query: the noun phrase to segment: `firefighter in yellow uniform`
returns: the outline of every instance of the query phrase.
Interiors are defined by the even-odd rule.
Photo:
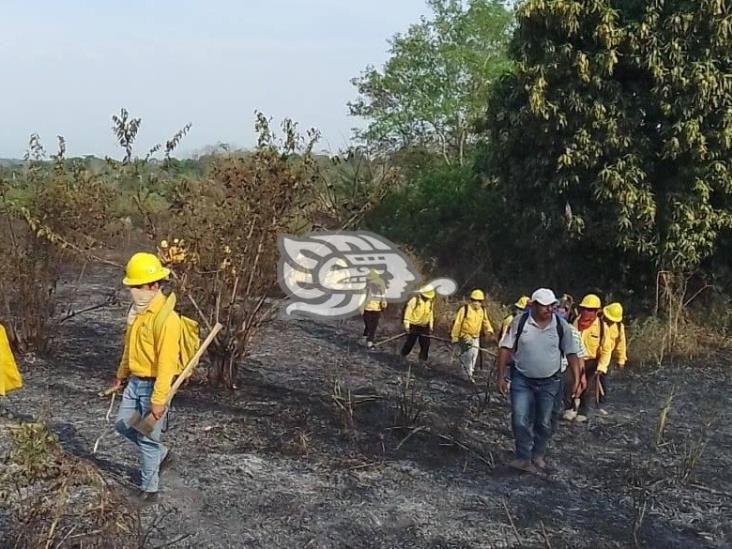
[[[602,344],[604,335],[604,325],[599,314],[602,307],[601,299],[596,294],[587,294],[579,304],[579,314],[574,324],[580,334],[582,342],[586,350],[585,367],[586,385],[580,397],[580,402],[575,421],[580,422],[585,422],[591,405],[595,400],[599,390],[597,385],[601,380],[597,373],[599,364],[609,362],[608,349]]]
[[[484,306],[485,294],[481,289],[474,289],[470,295],[470,302],[459,308],[456,314],[451,333],[452,344],[460,344],[460,363],[470,382],[475,384],[474,375],[474,368],[480,352],[480,335],[493,335],[494,331]]]
[[[597,371],[598,381],[600,385],[599,398],[600,404],[605,401],[608,391],[607,376],[611,361],[615,362],[620,369],[624,368],[627,361],[627,343],[623,318],[623,306],[619,303],[615,302],[604,307],[601,315],[602,329],[602,351],[598,360]]]
[[[364,322],[364,329],[363,336],[366,340],[367,347],[371,350],[374,346],[375,336],[382,312],[387,308],[387,302],[385,298],[385,284],[381,276],[376,271],[372,270],[367,274],[367,284],[365,300],[362,317]]]
[[[4,327],[0,323],[0,397],[6,396],[8,392],[22,388],[23,385],[22,378],[18,370],[17,365],[12,352],[7,335]],[[0,413],[2,409],[0,406]]]
[[[158,421],[150,438],[135,430],[130,423],[131,418],[137,414],[144,417],[149,413],[157,420],[162,418],[166,410],[165,403],[178,365],[181,335],[181,320],[177,313],[171,312],[162,327],[160,334],[156,335],[153,328],[157,314],[166,302],[166,296],[162,293],[160,284],[170,273],[155,255],[147,253],[136,253],[128,262],[123,284],[129,288],[133,301],[128,314],[124,350],[112,388],[118,390],[125,386],[115,425],[116,430],[139,448],[141,465],[141,499],[154,500],[157,496],[160,472],[170,461],[170,450],[158,441],[165,421]]]
[[[433,288],[427,286],[420,289],[417,295],[409,299],[404,310],[403,321],[403,326],[407,334],[405,342],[401,350],[401,356],[406,357],[411,351],[418,339],[420,348],[419,357],[421,361],[427,361],[430,344],[430,336],[432,332],[434,324],[434,301],[437,294]]]
[[[501,328],[500,333],[498,340],[500,341],[505,335],[508,331],[515,317],[521,315],[525,310],[530,300],[529,296],[521,296],[513,306],[513,311],[504,318],[501,324]]]

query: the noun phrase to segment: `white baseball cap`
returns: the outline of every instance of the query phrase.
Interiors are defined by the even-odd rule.
[[[531,303],[537,303],[544,306],[548,306],[557,304],[558,300],[554,293],[551,289],[543,288],[539,288],[532,294],[531,299]]]

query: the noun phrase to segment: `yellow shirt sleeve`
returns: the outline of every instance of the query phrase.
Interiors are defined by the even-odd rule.
[[[125,333],[124,340],[124,346],[123,355],[117,370],[116,378],[123,381],[127,379],[130,375],[129,364],[129,343],[131,326],[128,325]]]
[[[175,313],[171,313],[167,319],[160,335],[159,341],[156,341],[157,367],[157,373],[156,380],[151,400],[152,404],[164,405],[171,387],[173,378],[177,372],[180,349],[179,350],[181,325],[179,316]]]
[[[460,336],[461,329],[464,318],[464,313],[465,307],[460,307],[456,314],[452,328],[451,334],[451,338],[454,343],[458,341]]]
[[[488,316],[487,312],[484,308],[483,311],[483,321],[482,330],[484,335],[494,334],[494,330]]]
[[[410,326],[410,319],[412,315],[416,302],[416,297],[414,297],[409,299],[405,308],[404,313],[403,322],[404,328],[408,330]]]
[[[619,336],[615,347],[614,354],[614,358],[618,365],[622,367],[627,361],[627,345],[625,329],[624,325],[620,323],[619,328]]]
[[[615,341],[611,333],[613,330],[607,326],[605,326],[603,338],[600,344],[598,355],[598,362],[597,371],[604,374],[607,374],[615,345]]]

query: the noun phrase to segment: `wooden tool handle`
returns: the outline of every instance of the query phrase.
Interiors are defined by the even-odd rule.
[[[176,380],[171,387],[165,405],[168,406],[177,391],[187,378],[187,374],[196,366],[201,357],[218,333],[223,327],[221,323],[216,323],[207,337],[194,355],[190,360],[184,369],[178,376]]]

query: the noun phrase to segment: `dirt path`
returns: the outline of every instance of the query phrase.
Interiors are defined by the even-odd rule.
[[[310,321],[276,322],[269,326],[240,371],[241,387],[236,393],[219,393],[203,385],[191,386],[177,399],[166,438],[176,453],[176,464],[164,475],[162,502],[144,509],[147,522],[157,524],[150,546],[186,536],[176,547],[476,547],[632,547],[635,529],[638,542],[649,547],[732,547],[732,452],[732,419],[730,415],[732,356],[721,365],[670,366],[656,371],[613,373],[610,414],[581,425],[562,425],[553,442],[551,456],[555,472],[548,477],[516,475],[506,468],[512,446],[507,402],[492,394],[489,402],[461,380],[445,346],[436,346],[430,369],[413,363],[414,393],[402,391],[406,365],[394,356],[394,346],[369,354],[357,342],[360,323],[322,324]],[[124,310],[104,309],[64,323],[54,357],[21,362],[27,388],[11,397],[8,407],[31,418],[46,418],[70,452],[87,457],[104,426],[107,403],[95,395],[112,377],[120,351]],[[133,448],[110,431],[95,458],[102,469],[126,486],[133,483],[137,464]],[[88,275],[81,292],[69,295],[77,304],[101,301],[111,284],[109,272]],[[660,448],[653,450],[659,407],[675,385],[676,393]],[[403,430],[398,415],[399,402],[421,411],[416,423]],[[334,391],[347,403],[350,390],[353,419],[334,403]],[[700,441],[707,444],[697,461],[693,459]],[[394,333],[397,327],[387,326],[381,332]],[[713,421],[706,436],[704,421]]]

